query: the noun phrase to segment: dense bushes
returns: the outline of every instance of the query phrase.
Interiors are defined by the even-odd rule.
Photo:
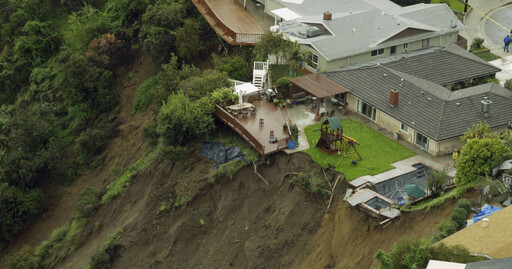
[[[75,204],[75,208],[77,213],[77,217],[87,219],[91,218],[96,212],[100,204],[101,200],[101,194],[95,189],[91,187],[86,187],[79,195]]]
[[[207,102],[208,100],[201,102],[193,102],[183,94],[183,91],[169,96],[167,101],[162,106],[157,117],[157,132],[163,139],[166,145],[182,145],[189,141],[193,140],[199,137],[203,137],[209,134],[215,127],[213,118],[211,114],[213,110],[213,104]]]
[[[244,81],[248,81],[249,79],[247,62],[243,60],[243,58],[239,56],[231,57],[229,55],[225,55],[222,57],[217,56],[216,54],[212,54],[212,59],[214,64],[215,70],[226,73],[230,78],[237,80]]]
[[[460,208],[464,209],[468,215],[472,212],[471,204],[470,203],[467,199],[463,198],[461,199],[459,199],[458,202],[457,207]]]
[[[170,60],[171,52],[175,50],[176,30],[183,25],[183,19],[185,15],[185,10],[182,4],[175,2],[169,4],[162,1],[160,1],[154,5],[148,6],[142,18],[142,26],[139,38],[143,41],[143,47],[145,52],[150,55],[154,62],[158,64],[166,63]]]
[[[486,258],[471,256],[469,251],[462,246],[447,246],[442,243],[434,246],[423,246],[421,241],[419,239],[411,237],[401,237],[398,242],[394,244],[390,252],[386,253],[380,250],[376,253],[374,257],[381,262],[381,268],[398,269],[423,268],[427,266],[429,260],[439,260],[451,262],[464,263],[472,262],[481,260]]]
[[[456,183],[464,185],[471,183],[476,182],[487,175],[490,175],[493,166],[500,162],[502,158],[505,154],[510,153],[510,149],[505,146],[499,138],[485,138],[483,139],[470,139],[462,149],[459,159],[457,161]]]
[[[11,269],[35,269],[39,268],[39,262],[36,256],[32,255],[33,251],[34,252],[33,248],[32,248],[28,246],[24,246],[20,251],[14,254],[9,258],[8,263],[8,268]]]
[[[39,214],[45,207],[45,201],[40,190],[37,189],[33,190],[23,190],[5,183],[0,183],[0,241],[8,241],[12,240],[13,236],[23,228],[26,220]]]
[[[450,220],[456,223],[458,229],[462,228],[466,225],[465,224],[467,217],[467,213],[464,209],[460,208],[455,208],[452,212],[451,217],[450,215]]]

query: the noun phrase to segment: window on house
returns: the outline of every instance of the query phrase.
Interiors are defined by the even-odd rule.
[[[367,103],[360,100],[358,100],[358,112],[373,121],[375,121],[376,109],[372,106]]]
[[[309,51],[306,55],[306,62],[308,66],[316,70],[318,67],[318,55],[314,53],[310,52]]]
[[[419,146],[423,149],[428,151],[428,138],[420,133],[418,132],[416,132],[415,135],[415,144]]]
[[[429,46],[429,39],[428,38],[423,40],[422,41],[422,48],[430,47]]]
[[[396,53],[396,46],[392,46],[390,49],[390,54],[392,55]]]
[[[407,51],[408,49],[408,43],[404,43],[403,46],[404,51]]]
[[[375,50],[371,51],[371,56],[375,56],[384,54],[384,49],[377,49],[379,50]]]
[[[406,133],[408,133],[409,129],[409,127],[403,123],[401,123],[400,128],[400,130]]]

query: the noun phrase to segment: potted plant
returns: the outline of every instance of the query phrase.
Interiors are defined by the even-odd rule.
[[[274,101],[273,101],[275,106],[277,107],[279,103],[279,99],[275,98],[274,97]]]
[[[283,124],[283,131],[286,131],[288,126],[287,127],[287,123],[285,121]]]

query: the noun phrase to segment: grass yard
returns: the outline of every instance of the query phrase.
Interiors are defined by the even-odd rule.
[[[452,10],[456,10],[462,12],[464,11],[464,3],[458,0],[450,0],[449,3],[449,5]],[[434,4],[442,2],[439,0],[431,0],[431,4]]]
[[[390,164],[407,158],[415,155],[414,152],[402,146],[398,143],[374,130],[362,123],[350,120],[342,120],[342,124],[344,129],[344,135],[354,138],[360,145],[356,147],[363,159],[359,161],[357,154],[351,154],[344,158],[343,162],[337,168],[337,170],[343,172],[349,181],[364,175],[374,175],[384,172],[393,168]],[[328,155],[315,146],[320,136],[320,131],[313,131],[321,128],[321,122],[305,127],[305,133],[311,148],[303,151],[313,157],[313,160],[325,168],[329,164],[336,165],[340,159],[342,155]],[[355,165],[350,163],[354,158],[359,162]]]
[[[481,52],[477,53],[474,53],[474,55],[486,61],[492,61],[501,58],[501,57],[489,52]]]

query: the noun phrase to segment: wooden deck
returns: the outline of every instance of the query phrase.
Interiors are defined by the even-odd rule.
[[[206,20],[218,35],[231,45],[254,45],[259,42],[264,34],[264,30],[260,26],[253,16],[236,0],[191,0]]]
[[[257,151],[262,155],[268,155],[282,150],[287,149],[287,143],[291,138],[289,131],[283,131],[283,122],[291,122],[285,108],[279,108],[272,103],[262,99],[251,102],[257,107],[256,114],[248,116],[241,116],[235,117],[230,114],[220,106],[215,105],[215,115],[240,135]],[[270,135],[270,131],[274,131],[274,136],[279,141],[276,143],[269,143]],[[258,125],[261,117],[264,122],[263,126]]]

